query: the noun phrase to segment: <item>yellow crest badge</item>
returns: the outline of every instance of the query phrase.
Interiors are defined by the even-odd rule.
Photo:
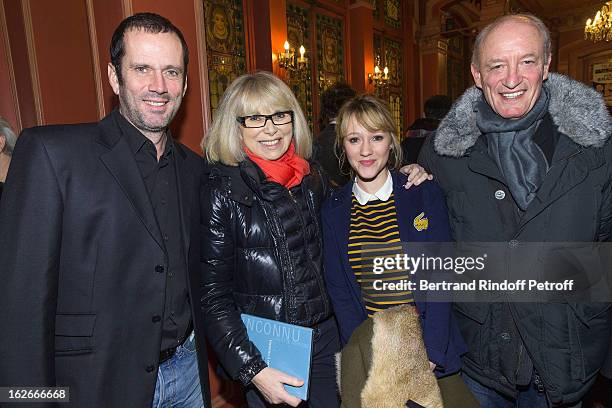
[[[416,230],[419,231],[427,230],[428,228],[428,218],[425,217],[425,213],[421,212],[418,216],[414,218],[413,225]]]

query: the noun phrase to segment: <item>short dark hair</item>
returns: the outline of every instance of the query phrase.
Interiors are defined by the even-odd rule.
[[[110,56],[112,65],[114,66],[119,84],[123,84],[123,80],[121,72],[121,64],[125,51],[124,37],[126,32],[133,30],[144,30],[145,32],[157,34],[160,33],[173,33],[177,35],[181,43],[183,54],[183,61],[185,73],[186,74],[189,58],[188,48],[182,32],[166,18],[157,14],[145,12],[146,13],[138,13],[124,19],[118,26],[113,34],[110,46]]]
[[[424,111],[426,118],[441,120],[444,118],[449,111],[452,105],[452,100],[446,95],[434,95],[426,100],[424,107]]]
[[[337,116],[340,109],[346,101],[356,96],[356,91],[347,84],[343,82],[337,82],[321,94],[320,123],[320,127],[323,128],[333,119]]]

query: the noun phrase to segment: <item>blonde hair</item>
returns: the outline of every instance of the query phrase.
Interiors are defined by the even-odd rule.
[[[402,160],[402,150],[397,136],[395,123],[387,104],[373,95],[366,94],[355,97],[346,102],[339,111],[336,121],[336,130],[335,149],[339,154],[339,158],[340,168],[346,167],[346,154],[343,142],[348,132],[349,123],[353,119],[370,132],[383,132],[388,134],[391,138],[391,149],[387,165],[391,169],[397,169],[401,166]],[[353,175],[353,170],[351,169],[349,174]]]
[[[201,142],[201,146],[209,162],[214,163],[219,162],[228,165],[236,165],[244,160],[246,156],[242,146],[241,125],[237,122],[237,117],[265,113],[271,113],[290,110],[294,112],[293,119],[293,138],[296,154],[302,158],[309,159],[312,153],[312,140],[311,133],[304,115],[295,96],[284,82],[269,72],[260,71],[240,76],[230,84],[224,93],[212,123],[211,127]]]

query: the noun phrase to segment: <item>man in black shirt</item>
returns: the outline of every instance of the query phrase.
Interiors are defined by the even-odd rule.
[[[205,339],[199,316],[199,189],[204,160],[171,137],[168,126],[179,108],[187,87],[188,50],[181,32],[166,19],[155,14],[143,13],[124,19],[113,35],[108,73],[111,86],[119,98],[120,108],[94,124],[48,126],[24,130],[14,151],[15,165],[10,168],[0,209],[1,284],[0,291],[0,327],[3,345],[0,351],[0,386],[40,387],[45,386],[69,386],[71,406],[78,407],[210,406]]]

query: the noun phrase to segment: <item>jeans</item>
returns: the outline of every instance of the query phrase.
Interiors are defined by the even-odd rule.
[[[321,408],[338,408],[340,404],[336,384],[335,354],[340,350],[340,344],[338,328],[335,319],[332,317],[314,327],[313,338],[313,343],[308,401],[302,403],[298,407]],[[266,402],[264,398],[259,392],[253,384],[247,387],[246,396],[247,404],[249,408],[263,408],[273,406]]]
[[[155,390],[152,408],[203,408],[204,406],[201,393],[194,333],[178,348],[173,356],[159,365]]]
[[[523,387],[519,389],[518,398],[515,400],[509,397],[504,396],[492,389],[481,384],[467,375],[463,374],[463,379],[481,405],[481,408],[547,408],[551,406],[548,401],[545,392],[539,392],[533,382],[529,386]],[[571,408],[578,408],[582,406],[581,401],[576,404],[571,406]]]

